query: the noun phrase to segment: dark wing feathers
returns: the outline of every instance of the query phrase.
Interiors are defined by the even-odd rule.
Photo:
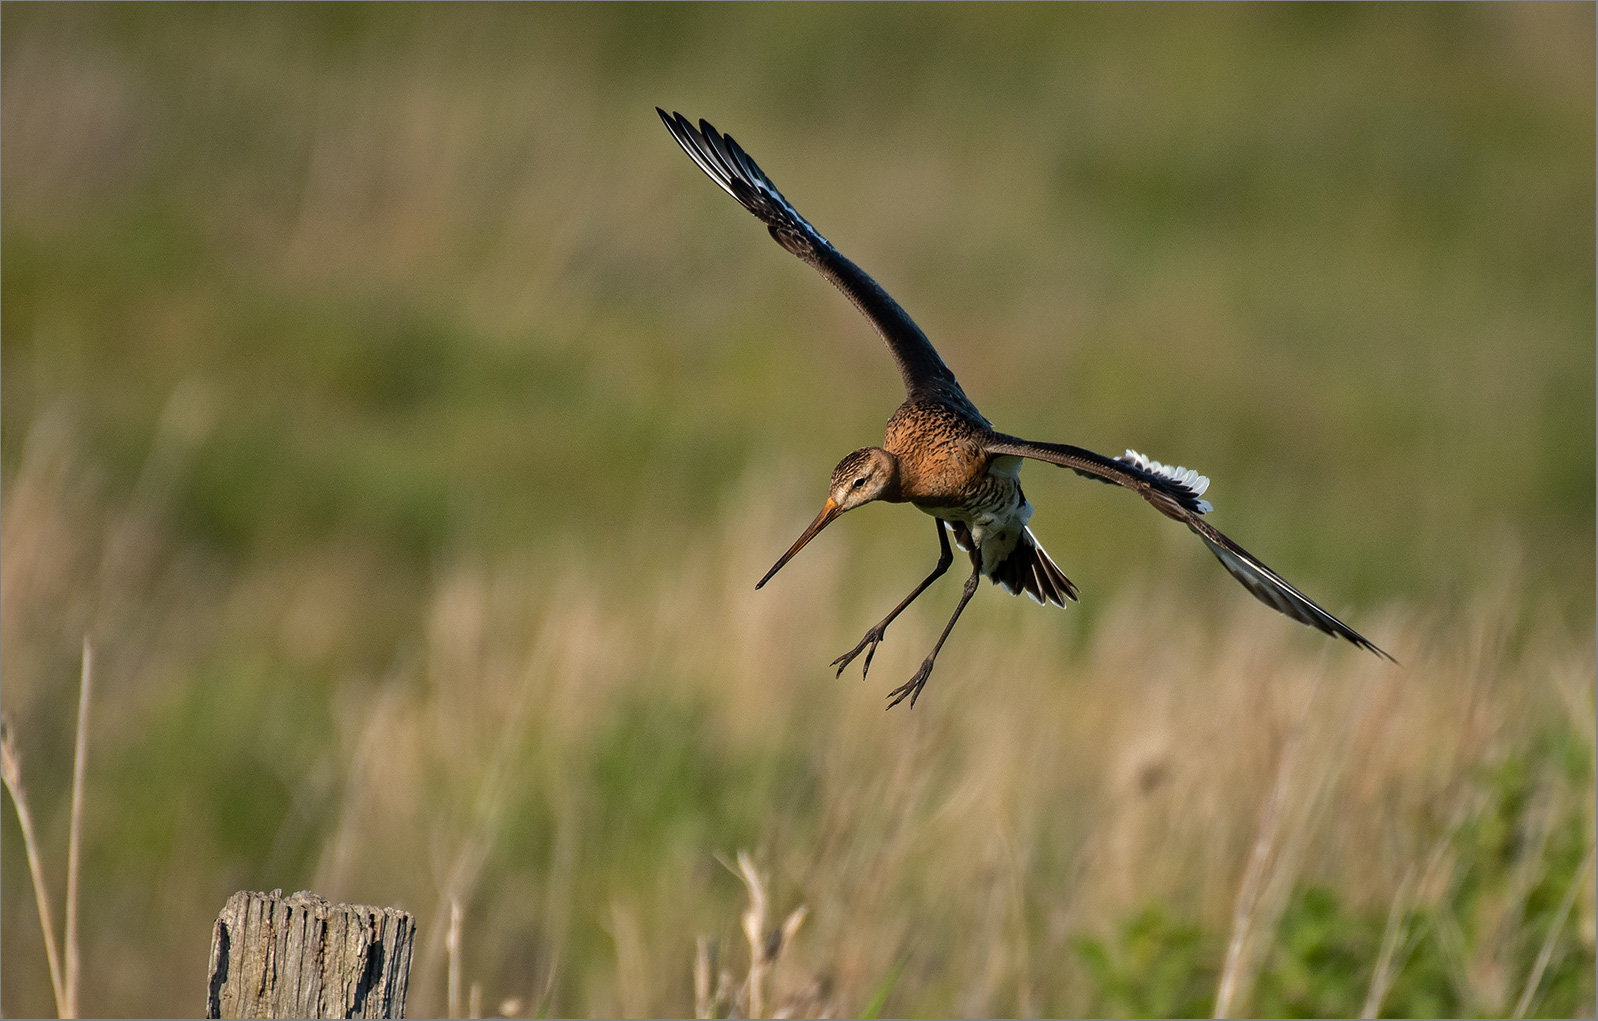
[[[1393,657],[1319,606],[1266,565],[1203,519],[1210,506],[1199,497],[1203,490],[1183,483],[1183,469],[1164,469],[1160,472],[1146,470],[1133,463],[1137,459],[1130,451],[1125,459],[1112,459],[1085,449],[1067,445],[1034,442],[996,433],[985,447],[989,453],[1034,458],[1073,470],[1079,474],[1134,490],[1167,516],[1184,523],[1200,537],[1225,568],[1261,602],[1298,621],[1330,635],[1344,639],[1396,664]]]
[[[679,113],[669,115],[657,107],[657,112],[675,140],[706,175],[764,223],[778,244],[818,270],[843,293],[872,323],[888,345],[898,365],[909,396],[928,396],[971,406],[955,378],[915,322],[868,274],[839,253],[785,198],[759,166],[730,135],[724,135],[703,119],[697,129]]]
[[[1206,521],[1193,517],[1186,522],[1191,530],[1198,534],[1224,567],[1260,600],[1292,618],[1335,637],[1340,637],[1396,664],[1396,659],[1322,608],[1266,565]]]

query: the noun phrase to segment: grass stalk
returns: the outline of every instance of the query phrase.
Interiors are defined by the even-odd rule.
[[[447,998],[448,1018],[455,1019],[461,1017],[460,1008],[460,947],[463,912],[458,898],[452,898],[449,907],[449,921],[445,944],[447,959]]]
[[[1229,1017],[1244,966],[1245,950],[1260,897],[1264,889],[1267,866],[1275,851],[1288,784],[1292,776],[1305,725],[1323,674],[1317,674],[1303,710],[1294,725],[1281,755],[1276,775],[1266,801],[1256,836],[1238,893],[1223,971],[1217,989],[1213,1018]]]
[[[742,918],[744,933],[749,944],[751,957],[747,983],[748,1017],[755,1020],[763,1016],[763,992],[766,958],[764,937],[767,909],[767,900],[763,883],[747,851],[739,850],[737,857],[737,871],[747,888],[750,903]]]
[[[1416,938],[1407,925],[1411,912],[1417,903],[1426,897],[1429,890],[1435,898],[1439,878],[1449,862],[1448,851],[1471,811],[1469,799],[1458,797],[1448,825],[1435,842],[1427,856],[1426,863],[1417,875],[1413,866],[1407,870],[1392,903],[1369,989],[1361,1013],[1361,1018],[1374,1018],[1379,1015],[1383,1001],[1394,977],[1401,970]]]
[[[1373,1019],[1378,1016],[1383,999],[1395,973],[1394,965],[1399,946],[1406,938],[1410,896],[1414,878],[1413,866],[1402,880],[1391,904],[1370,986],[1360,1016],[1364,1019]]]
[[[80,676],[80,700],[77,717],[70,816],[65,911],[65,1017],[74,1018],[79,1017],[80,966],[78,913],[81,840],[81,824],[86,769],[88,724],[92,671],[92,646],[86,634],[83,640]]]
[[[695,999],[695,1019],[708,1019],[714,1017],[714,1003],[711,997],[712,991],[712,957],[709,937],[702,934],[697,937],[693,976]]]
[[[1273,850],[1280,817],[1282,800],[1290,765],[1292,745],[1284,752],[1275,781],[1268,796],[1253,846],[1238,893],[1223,971],[1217,989],[1213,1018],[1229,1018],[1242,966],[1245,947],[1263,884],[1266,866]]]
[[[1568,888],[1535,961],[1513,1015],[1517,1019],[1524,1018],[1541,983],[1542,977],[1549,962],[1558,937],[1572,908],[1577,895],[1594,863],[1594,848],[1589,848],[1582,865],[1573,878]]]
[[[58,1016],[66,1017],[66,997],[46,886],[32,819],[22,784],[19,760],[8,721],[0,719],[0,776],[15,805],[24,840],[47,957]]]
[[[808,916],[809,906],[802,904],[787,915],[779,926],[768,928],[769,901],[764,882],[747,851],[742,849],[737,852],[736,866],[717,853],[717,859],[744,882],[750,903],[742,917],[743,931],[750,948],[750,964],[743,990],[747,1018],[757,1018],[764,1015],[766,1004],[765,989],[769,972],[773,977],[784,949],[790,945]],[[712,997],[701,995],[708,990],[710,972],[713,965],[714,947],[702,936],[697,947],[695,966],[696,1009],[699,1017],[713,1017],[725,996],[720,988]],[[793,1004],[782,1004],[776,1000],[775,1016],[794,1016]]]

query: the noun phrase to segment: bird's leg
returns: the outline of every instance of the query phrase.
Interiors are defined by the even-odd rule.
[[[965,584],[961,598],[933,649],[911,680],[890,692],[889,697],[893,699],[886,708],[891,709],[909,696],[912,708],[933,668],[936,657],[965,607],[976,591],[981,575],[981,557],[979,549],[973,541],[969,552],[973,567],[972,573]]]
[[[866,677],[876,647],[883,639],[887,626],[921,594],[930,584],[945,573],[954,560],[944,522],[940,519],[934,519],[941,550],[939,560],[930,574],[902,601],[878,623],[869,629],[856,647],[836,659],[830,664],[837,667],[837,677],[862,652],[866,653],[861,676]]]

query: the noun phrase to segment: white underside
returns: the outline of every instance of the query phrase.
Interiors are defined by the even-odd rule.
[[[958,521],[966,524],[981,554],[981,573],[987,577],[1008,558],[1029,532],[1027,525],[1034,511],[1029,501],[1022,499],[1017,504],[998,510],[985,509],[970,511],[960,507],[921,507],[922,512],[947,521]],[[1017,480],[1022,459],[1013,455],[994,458],[989,474]],[[968,549],[956,539],[955,544],[963,551]]]

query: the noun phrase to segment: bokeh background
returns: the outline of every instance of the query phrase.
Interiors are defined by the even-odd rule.
[[[745,887],[721,863],[746,848],[768,883],[773,922],[803,904],[809,915],[776,964],[766,1008],[841,1014],[1208,1014],[1233,945],[1234,1011],[1263,1014],[1591,1015],[1594,1009],[1594,7],[1590,4],[1159,6],[7,5],[0,14],[3,692],[60,912],[80,642],[96,647],[82,883],[83,1008],[91,1015],[191,1015],[201,1009],[211,921],[233,890],[281,888],[411,909],[420,922],[410,1013],[444,1012],[448,906],[461,909],[460,980],[487,1014],[686,1014],[699,938],[738,985]],[[983,586],[916,708],[880,709],[929,648],[958,590],[945,580],[892,627],[867,680],[826,667],[928,570],[937,553],[923,515],[879,505],[840,521],[759,594],[751,585],[817,510],[834,460],[879,436],[902,391],[883,347],[849,305],[699,173],[656,120],[657,103],[733,132],[808,217],[915,315],[986,415],[1008,432],[1118,453],[1129,446],[1210,474],[1216,524],[1405,663],[1399,670],[1255,604],[1189,535],[1127,494],[1036,464],[1025,472],[1039,538],[1084,592],[1079,606],[1046,611]],[[4,809],[0,1008],[13,1017],[54,1010],[16,817]]]

